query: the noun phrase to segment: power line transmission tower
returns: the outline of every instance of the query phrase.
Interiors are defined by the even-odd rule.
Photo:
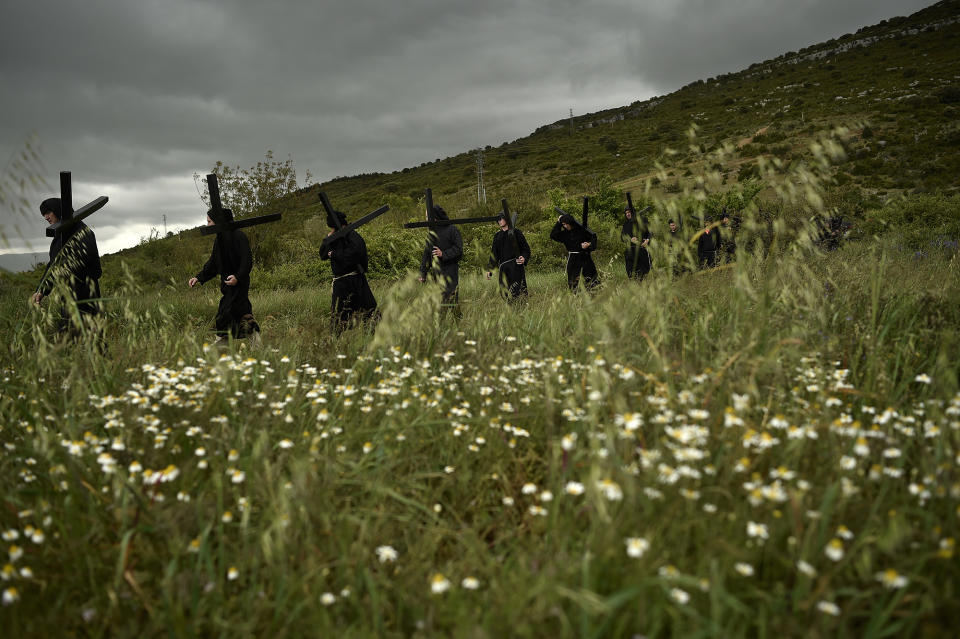
[[[574,131],[573,118],[573,112],[571,107],[569,110],[569,113],[570,135],[572,136]]]
[[[166,236],[167,232],[167,218],[166,214],[162,214],[162,216],[164,227],[164,236]]]
[[[483,182],[484,173],[483,162],[483,150],[478,148],[477,153],[477,175],[478,179],[477,186],[477,190],[478,202],[485,203],[486,199],[485,188]]]

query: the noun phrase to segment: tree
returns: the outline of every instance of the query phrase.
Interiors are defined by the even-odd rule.
[[[231,167],[218,160],[210,172],[216,174],[219,182],[221,201],[224,207],[232,209],[235,219],[265,213],[267,208],[282,198],[298,190],[296,171],[291,156],[284,161],[275,160],[271,149],[265,153],[265,159],[249,169],[243,169],[239,166]],[[200,198],[209,208],[209,197],[205,187],[205,176],[195,173],[194,178]],[[305,175],[304,186],[309,185],[313,178],[308,170]]]

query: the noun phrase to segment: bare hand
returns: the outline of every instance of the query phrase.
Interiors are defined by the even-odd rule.
[[[486,279],[488,279],[488,280],[492,278],[492,272],[490,271],[489,270],[486,274]]]
[[[229,286],[235,286],[238,284],[238,280],[235,275],[231,274],[225,280],[225,284]]]
[[[643,247],[647,247],[649,244],[650,240],[648,237],[641,242],[641,246]]]
[[[191,288],[195,286],[199,283],[198,278],[194,277],[192,277],[188,282],[188,284]]]
[[[32,297],[32,300],[34,304],[39,304],[40,302],[43,298],[43,294],[39,292],[35,292]]]
[[[525,257],[523,256],[518,256],[520,257],[516,258],[516,262],[518,265],[522,265],[525,264]]]
[[[634,244],[640,243],[637,237],[631,237],[630,242]]]
[[[590,247],[591,243],[586,241],[581,243],[581,248],[586,250],[587,249]]]
[[[435,246],[433,248],[432,255],[435,257],[442,258],[443,254],[442,250]]]

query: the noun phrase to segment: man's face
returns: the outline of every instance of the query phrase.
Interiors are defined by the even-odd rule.
[[[42,213],[42,217],[47,221],[49,225],[55,224],[60,221],[56,214],[52,211],[48,211],[46,212]]]
[[[632,215],[630,211],[628,210],[625,211],[625,216],[627,220],[631,220],[632,219]]]
[[[213,226],[214,224],[214,222],[210,216],[208,214],[206,224],[208,226]]]
[[[563,228],[568,231],[572,230],[572,226],[569,223],[563,222],[561,223]]]
[[[671,233],[676,232],[677,228],[677,226],[675,222],[670,222],[669,224],[669,228]]]
[[[508,230],[508,224],[506,220],[502,218],[501,218],[497,220],[498,225],[501,230],[506,231]]]

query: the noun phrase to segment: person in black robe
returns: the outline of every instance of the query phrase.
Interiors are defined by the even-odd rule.
[[[699,236],[697,242],[698,259],[701,269],[708,268],[716,267],[718,254],[722,241],[720,231],[717,227],[712,224],[712,218],[709,216],[704,216],[704,227]]]
[[[499,275],[499,284],[502,292],[508,301],[513,301],[526,298],[528,293],[525,275],[525,266],[529,262],[531,251],[528,243],[520,230],[514,229],[511,234],[506,216],[500,214],[497,221],[500,230],[496,233],[493,239],[491,255],[488,265],[487,279],[492,279],[492,269],[497,268]]]
[[[736,249],[736,233],[739,227],[739,220],[732,218],[725,208],[721,217],[720,235],[721,241],[721,257],[726,262],[731,262],[735,261]]]
[[[684,240],[684,234],[680,225],[673,219],[668,219],[668,230],[666,237],[667,250],[670,256],[669,259],[672,263],[672,271],[674,276],[678,276],[682,274],[686,271],[685,258],[686,258]]]
[[[355,317],[360,322],[375,316],[377,303],[370,288],[365,274],[368,269],[368,256],[365,242],[360,234],[352,230],[320,250],[321,259],[330,261],[333,275],[331,306],[331,321],[333,332],[338,335],[347,327]],[[347,224],[346,216],[338,211],[327,214],[327,225],[331,230],[329,236],[339,227],[331,215],[337,215],[340,227]]]
[[[597,270],[590,253],[597,248],[597,238],[596,234],[584,227],[572,216],[567,213],[559,216],[550,234],[552,240],[562,243],[568,252],[566,270],[568,285],[571,291],[577,292],[580,277],[582,273],[585,286],[588,291],[594,290],[600,284]]]
[[[214,330],[219,341],[229,335],[235,338],[259,337],[260,328],[252,313],[252,305],[249,298],[250,274],[252,267],[252,255],[248,239],[239,229],[217,233],[213,246],[211,256],[197,275],[191,278],[188,283],[190,287],[205,283],[215,276],[220,275],[220,290],[222,295],[215,320]],[[222,209],[225,218],[223,222],[232,221],[233,215],[231,209]],[[207,226],[215,224],[211,209],[207,215]]]
[[[652,262],[648,248],[651,238],[646,219],[636,219],[628,206],[624,211],[625,219],[621,231],[621,237],[627,244],[624,254],[626,271],[628,278],[642,281],[651,270]]]
[[[428,236],[421,260],[419,280],[422,284],[428,278],[440,280],[444,287],[440,304],[446,309],[452,309],[456,317],[460,316],[458,303],[459,263],[463,255],[463,245],[461,233],[455,224],[437,226],[428,230]],[[439,206],[434,204],[434,219],[439,220],[449,220],[448,214]]]
[[[84,222],[80,221],[57,231],[50,245],[48,267],[46,273],[33,297],[33,302],[37,304],[59,284],[63,284],[69,296],[60,307],[60,318],[57,329],[58,333],[76,337],[79,332],[99,311],[100,290],[99,280],[103,274],[95,234]],[[40,203],[41,214],[50,225],[72,218],[73,211],[63,211],[60,198],[49,198]],[[77,325],[70,319],[75,315],[70,306],[75,305],[81,325]]]

